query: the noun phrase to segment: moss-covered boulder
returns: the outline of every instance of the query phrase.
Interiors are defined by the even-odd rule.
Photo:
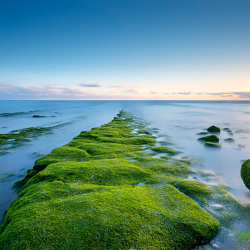
[[[212,125],[214,126],[211,126],[208,128],[207,129],[208,132],[213,133],[219,133],[221,131],[219,127]]]
[[[19,184],[24,185],[17,199],[11,203],[5,214],[3,224],[0,229],[0,249],[118,249],[191,249],[210,242],[220,229],[220,223],[195,202],[202,201],[206,197],[210,197],[211,189],[206,185],[196,181],[184,180],[190,172],[188,165],[169,156],[161,158],[156,158],[154,153],[148,153],[144,151],[145,146],[156,152],[174,153],[168,147],[156,147],[154,137],[150,135],[133,134],[133,119],[122,111],[113,121],[98,128],[83,132],[66,145],[55,149],[49,154],[37,160],[34,167]]]
[[[203,141],[216,143],[219,142],[219,138],[215,135],[211,135],[207,136],[199,138],[197,139]]]
[[[241,168],[241,177],[246,187],[250,190],[250,159],[246,160],[245,160],[242,165]]]

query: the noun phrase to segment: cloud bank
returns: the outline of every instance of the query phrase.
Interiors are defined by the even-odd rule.
[[[6,83],[0,83],[0,99],[4,100],[11,99],[67,99],[89,95],[90,93],[87,92],[80,89],[67,87],[63,87],[50,85],[45,85],[40,87],[34,86],[17,86]]]
[[[8,83],[0,83],[0,99],[3,100],[72,100],[98,100],[102,99],[111,100],[117,100],[142,99],[167,100],[181,99],[198,100],[207,100],[215,98],[219,100],[250,100],[250,92],[163,92],[151,90],[146,90],[142,87],[129,88],[125,85],[117,85],[106,88],[100,88],[102,85],[98,83],[82,84],[78,84],[79,87],[64,87],[56,85],[32,86],[19,86]],[[80,87],[87,87],[91,89],[88,91]]]

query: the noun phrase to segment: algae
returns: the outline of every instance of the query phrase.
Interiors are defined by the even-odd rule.
[[[246,187],[250,190],[250,159],[246,160],[245,160],[242,165],[241,168],[241,177]]]
[[[244,231],[236,233],[233,237],[235,242],[235,246],[236,245],[238,249],[245,249],[249,250],[250,248],[250,244],[249,246],[250,240],[250,231]]]
[[[0,117],[6,117],[17,116],[22,115],[29,114],[39,111],[37,110],[35,111],[21,112],[7,113],[0,113]]]
[[[205,144],[203,145],[210,147],[220,148],[221,146],[221,144],[212,142],[205,142]]]
[[[23,145],[26,143],[31,141],[31,140],[43,135],[52,133],[52,130],[59,127],[67,125],[73,122],[72,120],[71,122],[67,122],[55,125],[48,127],[32,127],[16,130],[14,130],[9,133],[4,134],[0,134],[0,155],[7,153],[6,149],[12,149]]]
[[[208,128],[207,129],[208,133],[209,132],[219,133],[221,131],[219,127],[213,125]]]
[[[160,146],[156,147],[153,147],[152,150],[159,153],[166,153],[171,156],[176,155],[180,153],[180,151],[177,151],[171,148],[164,146]]]
[[[22,145],[27,142],[28,142],[33,138],[35,138],[42,135],[46,133],[50,133],[52,129],[52,127],[32,127],[28,128],[19,130],[14,130],[9,133],[5,134],[0,134],[0,152],[4,152],[7,146],[8,149],[17,147]]]
[[[219,138],[215,135],[211,135],[207,136],[199,138],[197,139],[203,141],[216,143],[219,142]]]
[[[230,218],[230,212],[223,216],[209,210],[209,201],[218,199],[226,209],[237,202],[224,190],[213,188],[200,182],[185,180],[192,171],[187,164],[169,156],[158,158],[151,157],[156,153],[146,153],[145,148],[150,149],[155,152],[166,152],[167,147],[157,147],[155,138],[151,135],[132,132],[137,128],[147,131],[144,125],[139,123],[128,113],[122,111],[111,122],[89,131],[82,132],[69,143],[56,149],[36,161],[33,169],[27,171],[26,177],[15,185],[23,186],[18,198],[12,202],[5,214],[3,224],[0,229],[0,249],[7,249],[142,249],[190,249],[209,243],[216,235],[221,227],[217,219]]]

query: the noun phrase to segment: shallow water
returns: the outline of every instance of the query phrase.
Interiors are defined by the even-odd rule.
[[[15,175],[4,181],[0,182],[0,219],[12,200],[17,197],[11,188],[14,182],[24,177],[26,170],[32,168],[35,160],[43,155],[48,153],[54,148],[65,144],[84,130],[89,130],[93,127],[109,122],[121,109],[125,109],[149,123],[148,127],[153,133],[157,133],[161,141],[173,142],[170,147],[183,152],[179,157],[192,156],[196,160],[192,167],[196,170],[204,170],[210,173],[214,178],[204,178],[198,174],[189,177],[210,183],[214,182],[227,184],[231,193],[244,204],[250,204],[250,193],[241,180],[240,171],[242,161],[250,158],[250,102],[178,101],[0,101],[0,133],[7,133],[13,130],[31,127],[48,127],[55,126],[50,134],[46,134],[32,140],[23,146],[8,150],[8,154],[0,156],[0,178],[9,174]],[[232,131],[233,135],[223,130],[219,135],[221,148],[212,148],[206,147],[197,139],[203,136],[196,133],[203,132],[211,125],[215,125],[221,128],[228,128]],[[223,140],[232,137],[236,142],[230,143]],[[223,243],[228,250],[232,246]],[[45,116],[34,119],[33,115]]]
[[[22,146],[8,150],[9,154],[0,155],[0,224],[4,213],[11,201],[17,197],[11,188],[14,182],[23,178],[27,170],[32,168],[36,159],[48,153],[56,147],[63,145],[69,142],[83,130],[90,130],[91,128],[99,126],[108,122],[123,108],[122,102],[90,101],[81,102],[75,101],[0,101],[0,114],[7,113],[12,113],[11,116],[0,116],[0,133],[7,133],[13,130],[31,127],[48,127],[58,125],[52,131],[52,133],[46,134],[34,139]],[[7,176],[5,174],[15,174],[6,181],[1,181],[1,177]],[[34,114],[45,116],[40,118],[33,118]],[[24,112],[24,114],[13,115],[16,112]],[[37,110],[36,112],[28,113],[33,110]]]
[[[240,175],[240,170],[242,161],[250,158],[250,102],[210,102],[158,101],[148,102],[145,105],[135,105],[132,109],[128,107],[133,113],[150,122],[150,127],[156,128],[160,129],[159,133],[168,135],[174,143],[172,147],[185,153],[196,157],[200,159],[200,163],[196,167],[203,170],[207,169],[215,172],[222,180],[229,185],[231,193],[237,197],[241,202],[250,204],[250,193],[242,181]],[[221,148],[212,148],[204,146],[204,143],[196,140],[205,135],[197,135],[197,133],[203,132],[211,125],[219,126],[221,129],[228,128],[232,130],[233,135],[229,135],[229,133],[222,130],[218,136],[220,139]],[[230,143],[223,140],[229,138],[233,138],[236,142]]]

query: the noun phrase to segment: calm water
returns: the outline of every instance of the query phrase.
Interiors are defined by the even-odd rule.
[[[168,135],[173,144],[172,147],[184,152],[180,157],[187,155],[192,156],[200,162],[194,165],[193,168],[214,172],[218,178],[216,181],[229,185],[230,191],[237,199],[246,204],[250,204],[250,192],[244,185],[240,177],[240,168],[243,160],[250,158],[250,102],[218,102],[184,101],[0,101],[0,114],[7,113],[11,113],[14,115],[0,115],[0,133],[7,133],[13,130],[31,127],[48,127],[57,125],[50,134],[43,135],[25,145],[14,149],[10,149],[8,154],[0,156],[0,178],[8,174],[15,174],[8,180],[0,183],[0,219],[12,200],[18,196],[12,191],[11,187],[15,181],[22,179],[27,169],[32,168],[35,160],[40,157],[38,154],[46,154],[56,147],[65,144],[84,130],[88,130],[92,128],[108,122],[122,109],[126,110],[149,123],[149,128],[158,128],[160,134]],[[209,148],[197,141],[198,136],[197,133],[201,132],[211,125],[219,126],[221,129],[228,128],[233,132],[230,136],[227,131],[222,131],[219,136],[222,147],[219,149]],[[229,138],[233,138],[236,142],[230,143],[223,140]],[[40,115],[45,117],[37,118],[33,118],[32,115]],[[13,114],[17,112],[23,113]]]

